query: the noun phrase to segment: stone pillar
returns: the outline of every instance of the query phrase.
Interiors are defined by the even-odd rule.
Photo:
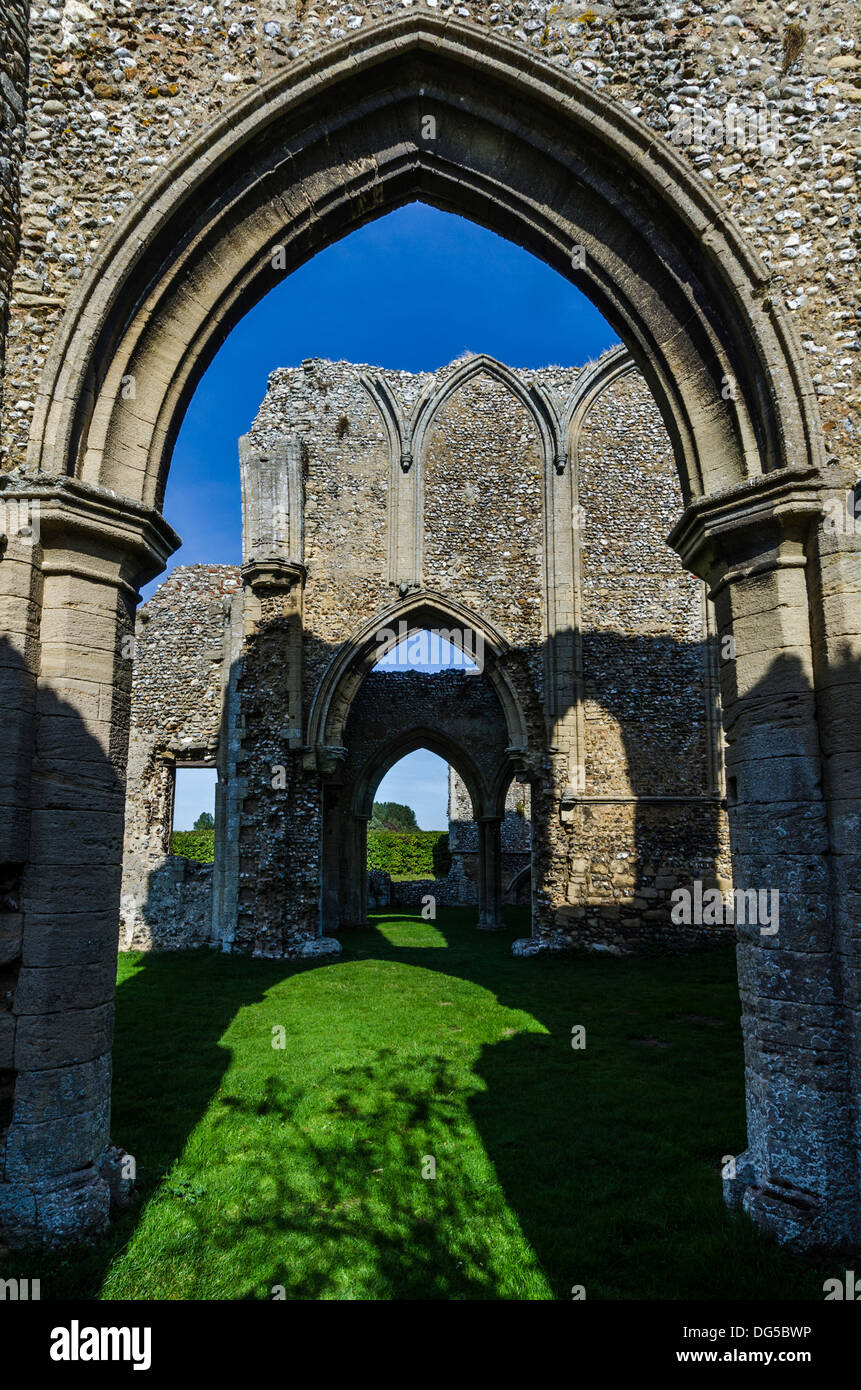
[[[848,1046],[849,1088],[853,1103],[851,1119],[855,1157],[861,1170],[861,518],[855,518],[852,492],[846,489],[828,502],[823,526],[817,531],[810,567],[810,585],[813,601],[813,659],[825,799],[828,813],[834,946],[838,959]],[[861,1179],[856,1172],[855,1220],[860,1222]]]
[[[479,849],[479,904],[478,929],[488,931],[503,930],[502,909],[501,828],[501,817],[479,817],[477,821]]]
[[[244,642],[240,686],[241,757],[237,758],[245,784],[240,831],[240,881],[236,935],[232,948],[271,958],[335,955],[340,948],[337,942],[321,936],[321,921],[337,926],[339,886],[336,849],[323,847],[327,831],[323,807],[324,784],[331,784],[332,794],[342,780],[338,750],[329,758],[318,759],[316,751],[303,749],[303,611],[304,565],[280,553],[248,558],[242,565]],[[327,883],[322,884],[322,853],[335,868]]]
[[[342,811],[343,786],[330,783],[323,786],[323,820],[321,870],[321,913],[320,930],[323,935],[338,931],[343,921],[342,893],[344,865],[345,818]]]
[[[358,927],[367,926],[367,856],[366,839],[367,819],[348,814],[343,817],[343,832],[340,845],[341,881],[340,925],[346,927]]]
[[[350,793],[341,785],[329,784],[324,786],[323,819],[323,901],[321,931],[337,931],[343,927],[367,927],[367,820],[352,814],[345,804]]]
[[[274,440],[271,449],[265,453],[253,450],[250,436],[242,436],[238,442],[241,483],[243,563],[257,555],[281,556],[302,564],[304,556],[304,489],[302,473],[302,443],[298,437],[291,435]]]
[[[110,1197],[109,1105],[127,746],[133,657],[133,616],[139,585],[159,573],[180,541],[157,513],[69,479],[27,490],[36,513],[39,541],[33,547],[40,664],[36,694],[26,857],[20,868],[17,900],[20,947],[6,967],[9,1009],[2,1016],[6,1072],[5,1161],[0,1189],[0,1226],[8,1243],[59,1244],[101,1231],[107,1222]],[[0,565],[0,591],[19,588],[18,577]]]
[[[38,518],[28,497],[13,497],[8,491],[0,491],[0,686],[0,702],[3,712],[3,735],[0,741],[0,865],[4,865],[0,894],[0,914],[4,911],[1,898],[15,892],[9,880],[26,860],[29,835],[30,774],[35,723],[35,706],[39,661],[39,614],[41,579],[37,562]],[[3,928],[0,924],[0,965],[4,963]]]
[[[823,765],[811,633],[811,587],[807,572],[812,538],[821,510],[816,474],[781,471],[714,499],[701,499],[690,507],[669,539],[690,569],[708,578],[720,639],[731,637],[734,645],[720,672],[727,755],[726,768],[734,883],[737,890],[768,893],[769,923],[736,922],[746,1068],[748,1147],[725,1182],[726,1199],[784,1242],[808,1249],[858,1242],[859,1195],[841,945],[828,808],[823,793]]]
[[[368,915],[367,831],[370,817],[357,818],[356,832],[358,839],[357,852],[359,872],[358,877],[359,888],[357,921],[360,926],[365,927],[369,926]]]
[[[545,461],[544,499],[546,564],[545,570],[547,621],[546,666],[548,729],[551,755],[559,768],[563,794],[581,793],[585,785],[581,632],[580,561],[580,512],[575,462],[567,459],[561,445],[556,457]]]
[[[279,703],[286,698],[286,717],[283,730],[289,751],[296,752],[302,748],[303,717],[302,700],[303,678],[303,599],[306,571],[302,563],[276,553],[247,559],[242,566],[243,593],[242,610],[245,641],[261,636],[277,643],[285,667],[277,683]],[[264,618],[264,604],[268,601],[270,613]]]

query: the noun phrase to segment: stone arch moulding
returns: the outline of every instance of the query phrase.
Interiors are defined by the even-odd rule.
[[[621,377],[636,369],[636,362],[624,346],[618,346],[587,367],[577,382],[574,390],[559,412],[559,434],[566,452],[576,466],[580,429],[590,409],[600,395]]]
[[[475,816],[486,813],[483,808],[488,804],[489,794],[479,769],[466,751],[460,745],[437,732],[419,727],[398,733],[363,766],[356,780],[352,807],[353,815],[370,818],[375,793],[384,776],[403,758],[420,749],[427,749],[454,767],[463,780],[472,801]]]
[[[458,364],[450,375],[441,381],[436,379],[427,386],[415,406],[410,424],[410,452],[417,461],[423,461],[427,438],[438,413],[449,399],[474,378],[484,374],[498,381],[523,405],[535,423],[542,445],[545,462],[558,462],[559,453],[557,424],[552,404],[540,386],[535,383],[528,389],[512,370],[494,358],[484,354],[478,354]]]
[[[519,243],[582,287],[618,332],[652,389],[673,445],[686,511],[669,540],[689,568],[708,577],[719,631],[739,639],[737,658],[722,669],[735,883],[755,890],[764,858],[781,905],[780,936],[761,936],[754,923],[737,932],[747,1079],[748,1144],[725,1187],[728,1202],[799,1248],[857,1248],[861,1241],[858,980],[861,974],[851,886],[857,879],[858,751],[847,736],[846,701],[858,685],[852,647],[836,666],[846,633],[856,641],[854,552],[812,533],[822,509],[815,494],[825,453],[807,367],[781,308],[769,297],[769,274],[700,178],[662,136],[542,59],[471,25],[413,12],[379,23],[272,78],[182,150],[140,197],[79,288],[56,336],[34,409],[28,458],[41,499],[40,661],[37,726],[28,721],[34,678],[29,668],[14,676],[23,714],[5,751],[17,796],[19,755],[35,770],[20,803],[29,841],[13,826],[22,885],[24,948],[51,967],[21,967],[12,1016],[55,1097],[71,1082],[79,1036],[101,1066],[88,1113],[74,1116],[74,1153],[63,1141],[43,1167],[50,1140],[33,1133],[29,1059],[15,1074],[14,1110],[6,1141],[21,1167],[2,1195],[21,1238],[59,1240],[103,1229],[110,1194],[105,1173],[113,983],[103,966],[115,948],[123,800],[121,776],[131,683],[115,656],[142,576],[157,574],[175,538],[158,517],[174,437],[200,374],[233,325],[280,277],[353,228],[416,198],[468,217]],[[338,735],[379,625],[400,616],[394,607],[332,664],[316,716],[315,755]],[[552,710],[551,763],[541,807],[564,864],[564,765],[570,742],[562,710]],[[511,757],[530,767],[524,716],[508,680],[516,661],[497,635],[487,650],[511,731]],[[84,836],[92,846],[83,912],[69,908],[69,847],[78,861]],[[86,775],[58,777],[56,748],[68,745],[69,707],[86,731],[74,753]],[[534,897],[555,908],[563,886],[544,855]],[[76,962],[89,932],[99,965],[86,992]],[[424,595],[425,612],[456,615],[456,606]],[[422,116],[434,112],[438,138],[422,142]],[[492,866],[493,821],[481,822]],[[499,877],[487,886],[495,913]]]
[[[436,373],[410,410],[406,411],[382,375],[363,375],[362,384],[380,412],[393,456],[405,473],[423,456],[427,435],[439,410],[466,382],[483,373],[504,385],[529,412],[540,435],[545,456],[555,457],[558,449],[558,432],[554,408],[540,385],[534,385],[527,389],[510,367],[485,353],[477,353],[454,368],[451,374],[441,380]]]
[[[515,779],[531,785],[533,780],[532,769],[524,766],[519,767],[510,763],[499,766],[489,793],[488,806],[488,815],[503,818],[506,813],[505,807],[508,791]]]
[[[546,530],[554,513],[551,472],[555,468],[557,475],[564,472],[566,456],[559,429],[558,406],[537,382],[527,387],[510,368],[487,354],[477,354],[460,363],[442,381],[436,373],[407,412],[382,374],[361,377],[363,386],[379,412],[388,438],[390,453],[388,550],[389,582],[396,586],[421,587],[424,576],[424,526],[425,458],[429,437],[439,411],[462,387],[483,374],[501,384],[527,411],[540,441],[544,482],[545,565],[543,610],[546,614],[551,587],[546,564],[553,551],[553,538]]]
[[[582,287],[626,343],[656,397],[674,446],[685,502],[782,467],[818,467],[822,452],[807,364],[780,307],[767,296],[768,270],[744,243],[732,219],[675,149],[615,104],[513,44],[476,28],[423,13],[383,21],[276,76],[179,152],[121,223],[69,307],[43,375],[35,409],[28,462],[35,471],[69,474],[154,506],[161,503],[173,442],[198,378],[235,323],[267,290],[324,246],[379,215],[416,198],[464,215],[521,244]],[[421,140],[421,116],[428,110],[437,114],[437,140]],[[722,382],[736,382],[735,399],[722,399]],[[122,387],[134,377],[134,400]]]
[[[407,413],[382,375],[362,375],[362,384],[377,407],[386,429],[393,456],[404,472],[423,460],[427,437],[438,412],[449,398],[476,376],[487,374],[504,386],[528,411],[538,430],[545,458],[555,462],[560,470],[565,461],[559,459],[559,434],[556,412],[550,399],[537,383],[527,388],[514,372],[503,363],[486,354],[476,354],[458,364],[450,375],[441,381],[436,373]]]
[[[380,644],[377,634],[386,629],[398,632],[401,623],[405,624],[405,636],[432,627],[469,629],[483,638],[487,674],[500,700],[507,727],[510,753],[514,764],[526,760],[529,754],[527,726],[522,704],[504,664],[509,648],[505,638],[489,623],[458,603],[426,589],[386,609],[362,627],[335,655],[327,668],[317,689],[309,715],[307,739],[308,760],[317,766],[325,766],[333,755],[343,751],[343,736],[351,706],[365,677],[380,658],[398,642]]]

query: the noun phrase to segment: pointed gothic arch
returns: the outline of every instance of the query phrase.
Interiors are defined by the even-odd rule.
[[[539,384],[534,383],[528,388],[509,367],[487,354],[477,354],[458,363],[450,374],[441,381],[435,378],[420,396],[412,414],[410,436],[411,452],[416,460],[423,460],[426,444],[436,418],[447,402],[463,387],[484,374],[503,385],[528,413],[534,424],[540,440],[545,464],[558,462],[560,454],[557,419],[552,404]]]
[[[562,406],[559,417],[559,429],[562,445],[568,455],[576,459],[576,452],[580,429],[591,407],[601,394],[622,377],[636,370],[636,364],[631,355],[624,346],[619,346],[602,355],[599,360],[589,365],[578,379],[574,390]]]
[[[173,443],[199,377],[235,323],[281,277],[351,230],[410,201],[423,200],[508,236],[581,287],[618,333],[652,390],[670,436],[686,508],[670,539],[689,567],[708,577],[721,631],[739,642],[724,684],[725,722],[732,731],[734,848],[745,876],[765,857],[790,911],[778,939],[739,938],[747,1068],[749,1144],[727,1196],[783,1239],[806,1247],[858,1245],[861,1142],[858,1097],[857,923],[852,916],[860,751],[846,731],[846,703],[857,689],[854,553],[845,540],[819,536],[827,455],[808,367],[794,328],[771,291],[771,274],[703,180],[669,142],[612,101],[523,47],[469,24],[415,10],[369,26],[271,78],[180,149],[137,198],[82,280],[51,345],[33,412],[24,490],[41,500],[40,546],[0,576],[29,656],[16,661],[9,729],[2,753],[21,888],[23,952],[51,968],[22,970],[15,1007],[60,1088],[77,1059],[53,1031],[84,1014],[90,1056],[108,1057],[114,984],[101,968],[115,947],[129,678],[116,654],[141,582],[159,573],[177,539],[159,516]],[[45,1178],[41,1139],[12,1185],[10,1209],[29,1237],[65,1239],[100,1229],[109,1190],[97,1164],[105,1143],[109,1069],[94,1083],[92,1122],[75,1135],[75,1164],[61,1145]],[[551,631],[551,665],[569,681],[568,655],[553,646],[567,625],[565,585]],[[66,854],[77,865],[85,838],[93,854],[71,913]],[[81,729],[67,786],[57,777],[57,747],[68,747],[72,713]],[[335,688],[330,680],[311,754],[325,753]],[[84,944],[98,952],[98,977],[76,973]],[[822,886],[815,912],[805,907],[798,885],[813,879]],[[554,748],[565,742],[552,696],[547,710]],[[554,815],[565,814],[569,789],[546,799]],[[437,139],[422,139],[425,112],[435,113]],[[514,692],[507,710],[518,733]]]
[[[136,202],[81,284],[48,357],[34,413],[28,463],[35,470],[72,475],[154,506],[161,502],[173,442],[198,379],[232,326],[281,276],[357,226],[415,198],[461,213],[515,240],[580,285],[617,330],[649,382],[671,436],[685,501],[782,467],[816,465],[822,458],[807,364],[779,305],[767,298],[768,270],[746,246],[731,218],[678,152],[610,100],[512,43],[460,23],[418,12],[378,23],[270,80],[181,150]],[[421,139],[423,109],[438,112],[436,142]],[[729,400],[720,391],[728,378],[736,384]],[[122,390],[129,378],[135,381],[134,400]]]
[[[464,606],[431,590],[422,590],[387,608],[360,629],[333,657],[317,689],[309,715],[307,740],[311,757],[320,765],[339,755],[343,747],[344,731],[351,707],[365,677],[375,664],[404,637],[426,628],[457,628],[474,632],[481,637],[486,661],[486,672],[499,698],[506,722],[512,759],[526,760],[529,753],[527,718],[520,695],[505,667],[509,644],[493,625]],[[381,640],[380,634],[387,630],[397,634],[393,640]]]
[[[435,730],[416,725],[408,731],[395,733],[388,744],[365,763],[354,783],[352,808],[354,815],[371,816],[377,788],[389,771],[411,753],[424,749],[436,755],[455,768],[467,787],[476,815],[483,814],[489,791],[480,769],[467,750],[458,741]]]

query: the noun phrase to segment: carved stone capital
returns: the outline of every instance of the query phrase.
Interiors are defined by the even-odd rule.
[[[668,544],[677,551],[685,567],[708,583],[712,600],[728,584],[779,568],[803,567],[806,563],[805,548],[811,532],[823,513],[822,480],[815,468],[794,470],[781,470],[756,478],[735,488],[708,495],[691,503],[668,537]]]
[[[336,778],[343,768],[347,754],[347,749],[341,745],[316,745],[306,748],[303,752],[303,767],[309,771],[317,771],[321,776],[331,779]]]
[[[307,573],[306,568],[301,562],[275,555],[252,557],[241,566],[242,581],[256,593],[279,591],[288,593],[297,585],[304,588]]]
[[[518,783],[527,784],[539,779],[543,773],[542,755],[525,747],[515,747],[511,746],[506,750],[512,765],[514,777]]]
[[[44,574],[69,574],[119,588],[136,604],[139,588],[162,572],[168,558],[182,544],[179,536],[155,508],[119,496],[106,489],[70,477],[33,479],[11,479],[0,483],[0,509],[17,508],[19,517],[27,513],[27,539]]]

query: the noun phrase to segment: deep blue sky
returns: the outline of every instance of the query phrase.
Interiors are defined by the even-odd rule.
[[[187,412],[175,448],[165,500],[165,514],[184,542],[169,564],[239,563],[241,544],[237,439],[248,430],[265,393],[268,375],[275,367],[295,365],[312,356],[415,371],[436,370],[466,351],[485,352],[513,366],[580,365],[619,341],[604,319],[574,286],[517,246],[461,218],[414,203],[375,221],[324,251],[269,293],[235,328],[204,375]],[[442,828],[445,823],[445,795],[439,787],[433,795],[429,785],[440,783],[438,760],[420,752],[387,775],[378,798],[412,803],[423,828]],[[205,804],[192,797],[182,812],[183,820]]]

